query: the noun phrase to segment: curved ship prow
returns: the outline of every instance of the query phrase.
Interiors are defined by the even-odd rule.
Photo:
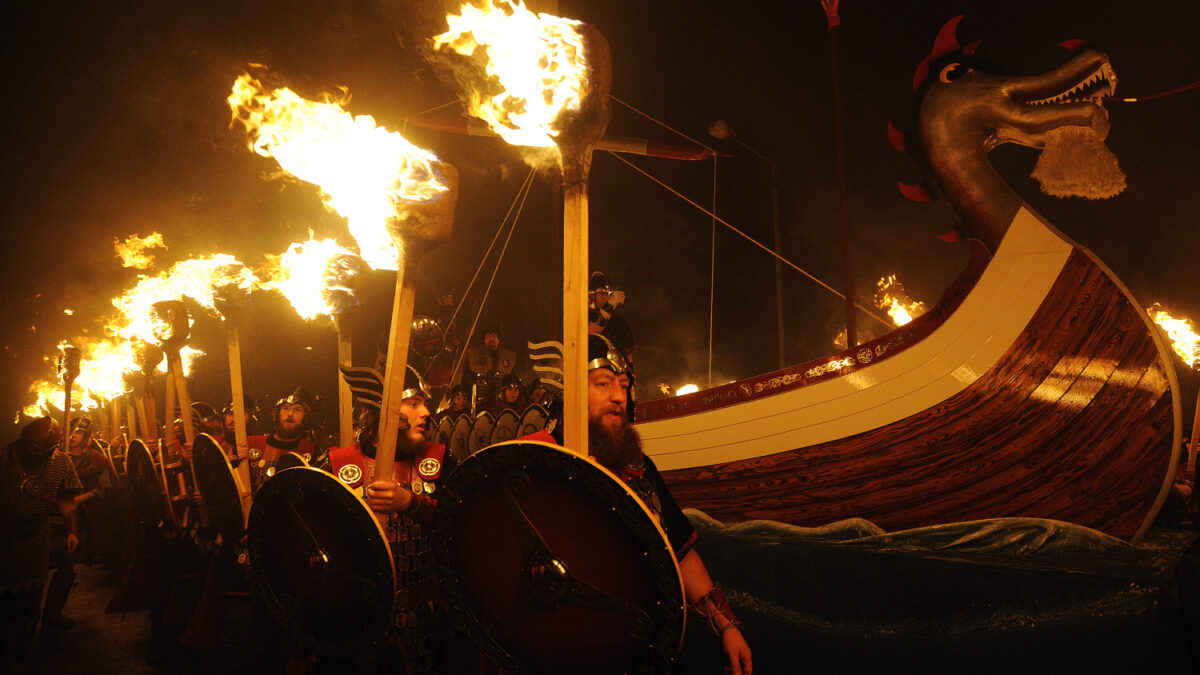
[[[856,350],[709,391],[638,405],[638,428],[645,445],[681,503],[725,521],[767,519],[815,527],[848,517],[865,518],[888,530],[998,517],[1037,517],[1078,523],[1129,541],[1141,538],[1165,500],[1178,458],[1179,405],[1170,357],[1155,329],[1119,283],[1083,249],[1069,243],[1023,207],[978,282],[945,318],[943,305],[958,303],[953,293],[925,317]]]

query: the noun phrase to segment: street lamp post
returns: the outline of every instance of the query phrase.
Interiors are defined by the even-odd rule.
[[[710,135],[718,140],[731,139],[740,146],[762,160],[768,165],[771,185],[772,217],[774,242],[773,247],[775,254],[775,277],[778,359],[778,369],[786,367],[783,304],[781,249],[781,232],[779,210],[779,186],[777,162],[741,140],[725,120],[717,120],[709,124],[707,130]]]

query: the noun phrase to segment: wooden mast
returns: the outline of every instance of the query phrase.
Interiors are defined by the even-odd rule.
[[[840,208],[839,213],[842,240],[844,272],[847,349],[857,346],[856,313],[851,248],[850,226],[848,214],[848,196],[846,172],[840,75],[837,36],[840,19],[838,12],[839,0],[822,0],[822,5],[827,15],[830,42],[837,166],[839,200]]]

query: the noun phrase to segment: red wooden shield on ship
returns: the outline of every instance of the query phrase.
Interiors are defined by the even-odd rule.
[[[678,654],[685,624],[683,591],[677,565],[664,533],[635,495],[618,479],[592,462],[557,446],[533,442],[507,442],[482,449],[465,460],[440,488],[433,543],[439,574],[450,611],[472,640],[507,673],[560,673],[589,674],[666,672]]]
[[[244,529],[239,493],[233,470],[221,446],[209,434],[198,434],[195,439],[193,447],[193,464],[197,485],[204,500],[212,526],[220,533],[225,541],[232,542],[239,540]]]
[[[248,546],[256,590],[287,629],[320,653],[350,659],[376,654],[386,638],[392,618],[395,579],[391,553],[373,513],[350,489],[330,474],[311,468],[299,467],[281,471],[263,484],[254,499],[248,522]]]

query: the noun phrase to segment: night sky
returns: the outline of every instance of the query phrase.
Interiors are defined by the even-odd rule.
[[[5,39],[8,106],[3,174],[5,255],[0,405],[11,421],[33,379],[52,372],[43,360],[61,339],[95,336],[111,299],[136,279],[113,254],[113,239],[159,231],[169,244],[159,263],[226,251],[252,266],[310,236],[347,238],[342,220],[324,209],[313,186],[277,177],[275,163],[251,154],[230,124],[225,98],[246,63],[261,63],[303,95],[348,88],[350,111],[403,131],[406,117],[455,101],[454,88],[423,60],[418,46],[438,27],[430,3],[353,1],[218,2],[47,2],[10,12]],[[614,97],[685,135],[732,155],[716,162],[716,213],[767,245],[772,240],[768,165],[730,141],[715,141],[704,131],[711,121],[724,118],[744,142],[779,162],[783,255],[836,288],[842,285],[829,36],[819,2],[562,1],[559,13],[595,24],[612,48]],[[1043,72],[1066,59],[1057,42],[1079,37],[1108,52],[1119,79],[1118,96],[1148,95],[1200,79],[1200,6],[1190,3],[1021,2],[843,2],[839,41],[856,296],[868,300],[879,277],[894,272],[914,298],[931,305],[964,266],[968,245],[938,240],[955,222],[946,205],[910,203],[898,193],[895,181],[918,182],[917,166],[886,141],[887,122],[909,129],[912,73],[944,21],[962,13],[961,41],[984,40],[976,55],[1005,65],[1010,74]],[[1129,179],[1126,193],[1105,202],[1045,197],[1030,177],[1037,152],[1008,145],[992,153],[993,161],[1021,196],[1067,235],[1097,253],[1145,306],[1156,301],[1200,321],[1200,235],[1200,89],[1142,104],[1112,104],[1109,143]],[[597,152],[590,177],[591,261],[629,295],[621,311],[635,329],[643,399],[652,397],[653,382],[705,384],[712,220],[609,155]],[[409,127],[407,137],[457,167],[462,180],[452,241],[427,255],[420,271],[418,311],[438,292],[463,293],[528,170],[515,150],[494,139],[469,138]],[[484,320],[502,322],[508,347],[560,336],[560,242],[550,179],[537,177],[484,310]],[[773,265],[770,256],[717,226],[712,383],[754,375],[777,368]],[[281,396],[300,383],[329,397],[335,394],[335,333],[328,324],[302,322],[277,296],[255,294],[252,320],[242,330],[246,386],[251,396]],[[784,269],[785,360],[795,364],[829,354],[843,320],[843,301],[795,272]],[[192,345],[209,353],[196,370],[193,398],[222,406],[229,398],[223,330],[215,318],[196,316]],[[714,163],[625,157],[709,209],[714,204]],[[374,360],[374,336],[386,327],[388,275],[373,275],[357,329],[356,362],[366,366]],[[614,102],[610,133],[687,144],[687,140]],[[878,330],[860,313],[860,331]],[[481,301],[478,286],[466,304]]]

